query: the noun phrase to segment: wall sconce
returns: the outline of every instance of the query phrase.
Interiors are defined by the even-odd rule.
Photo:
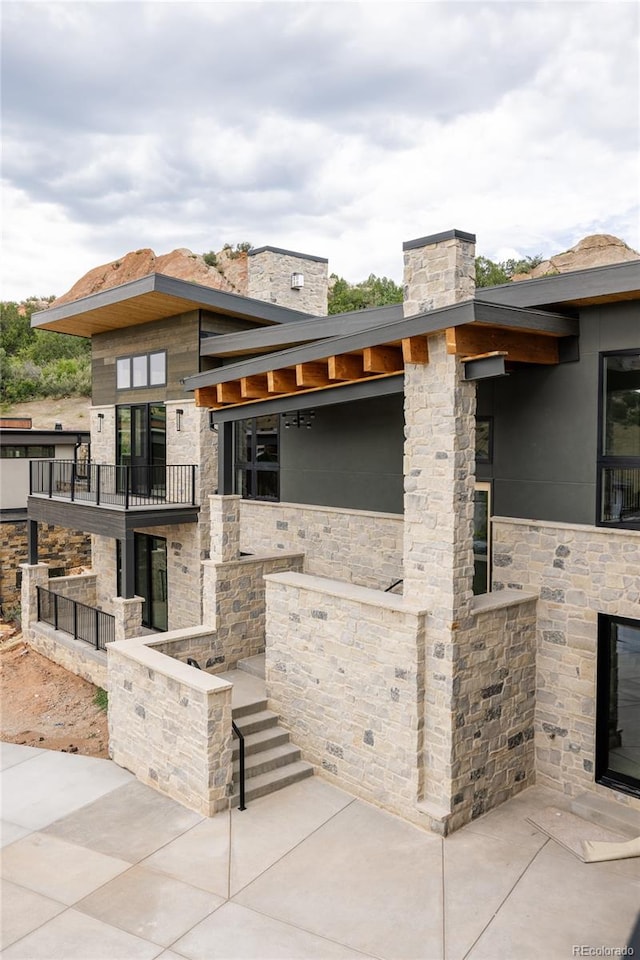
[[[98,429],[98,433],[102,433],[103,426],[104,414],[102,413],[98,413],[97,417],[98,421],[97,428]]]
[[[291,276],[291,289],[302,289],[304,286],[304,275],[301,273],[293,273]]]
[[[181,431],[181,426],[182,418],[184,411],[178,408],[176,411],[176,431],[179,432]]]
[[[285,414],[285,418],[284,425],[285,429],[289,429],[290,427],[311,429],[315,415],[315,410],[311,410],[306,413],[300,413],[300,411],[290,414]]]

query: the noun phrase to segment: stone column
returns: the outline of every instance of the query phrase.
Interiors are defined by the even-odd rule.
[[[240,554],[240,505],[241,497],[237,495],[215,495],[209,497],[211,538],[210,547],[210,560],[219,563],[237,559]]]
[[[115,618],[115,640],[121,640],[136,637],[141,635],[143,598],[137,596],[132,598],[115,597],[110,601],[111,611]]]
[[[28,638],[31,624],[37,622],[37,586],[48,588],[49,582],[49,565],[44,563],[31,564],[19,564],[22,572],[21,597],[21,623],[23,635]]]
[[[248,276],[247,283],[247,296],[320,316],[327,315],[328,283],[328,259],[269,246],[249,250],[247,261]]]
[[[446,232],[432,235],[405,242],[403,246],[404,256],[404,315],[409,316],[448,306],[454,303],[472,299],[475,292],[475,235],[457,230],[451,230]]]

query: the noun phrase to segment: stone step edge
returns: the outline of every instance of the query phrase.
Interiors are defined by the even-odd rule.
[[[261,774],[299,761],[301,757],[301,749],[292,744],[288,743],[245,757],[245,779],[251,779]],[[234,784],[239,777],[239,762],[234,761]]]
[[[305,761],[299,761],[286,767],[260,775],[252,779],[250,788],[245,791],[245,798],[247,803],[253,799],[268,795],[314,774],[314,767]],[[239,795],[234,793],[230,799],[231,806],[236,807],[239,802]]]

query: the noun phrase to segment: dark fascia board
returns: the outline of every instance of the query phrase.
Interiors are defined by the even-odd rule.
[[[82,442],[87,443],[90,438],[90,433],[86,431],[60,430],[34,430],[6,428],[0,428],[0,445],[51,445],[53,441]]]
[[[579,331],[578,320],[542,311],[526,310],[470,300],[397,321],[370,328],[344,336],[318,341],[231,364],[187,378],[184,385],[187,391],[273,370],[386,343],[396,342],[409,337],[427,335],[452,327],[476,322],[487,325],[526,329],[559,336],[577,335]]]
[[[111,307],[136,297],[158,293],[184,300],[184,312],[194,309],[204,309],[228,315],[255,320],[260,323],[271,324],[285,323],[310,318],[310,314],[263,301],[213,289],[205,286],[158,273],[149,275],[34,314],[31,319],[31,326],[36,327],[105,307]]]
[[[640,260],[619,263],[504,284],[493,287],[478,288],[482,298],[486,301],[521,307],[552,305],[559,305],[565,302],[572,303],[595,297],[614,297],[618,294],[632,293],[640,290]]]
[[[254,256],[266,251],[276,253],[281,255],[290,256],[299,259],[322,263],[329,263],[328,258],[301,253],[268,245],[265,245],[260,247],[252,249],[248,251],[248,256]]]
[[[200,356],[212,356],[219,357],[257,353],[336,336],[346,332],[352,332],[402,319],[402,303],[366,310],[355,311],[324,317],[314,317],[289,324],[223,335],[214,335],[201,342]]]
[[[403,251],[419,248],[448,240],[457,239],[472,243],[476,243],[476,235],[468,232],[453,229],[446,231],[404,242],[403,243]]]
[[[27,500],[28,518],[84,532],[122,539],[129,533],[141,528],[196,522],[200,508],[196,506],[188,506],[176,508],[162,508],[146,510],[125,510],[30,495]]]
[[[237,406],[210,411],[211,422],[215,424],[236,421],[265,414],[281,414],[293,411],[312,409],[360,400],[403,393],[404,387],[404,376],[401,374],[392,376],[340,385],[318,391],[310,390],[290,396],[268,400],[260,400]]]

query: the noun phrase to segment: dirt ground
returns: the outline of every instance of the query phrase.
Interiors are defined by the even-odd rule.
[[[104,758],[108,756],[107,713],[94,702],[97,688],[40,655],[23,641],[22,636],[13,626],[0,622],[0,740],[42,748]]]
[[[33,429],[54,429],[56,422],[60,422],[65,430],[79,430],[88,431],[90,427],[89,411],[91,402],[90,398],[76,397],[68,398],[51,398],[34,400],[16,404],[7,404],[2,407],[2,416],[23,417],[32,417]]]

